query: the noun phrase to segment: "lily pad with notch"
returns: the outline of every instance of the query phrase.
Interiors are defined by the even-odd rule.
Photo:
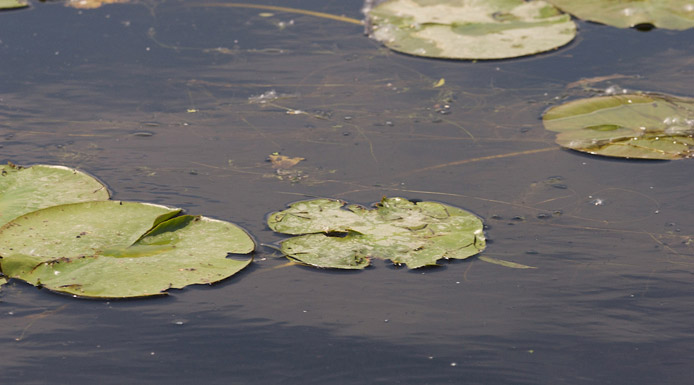
[[[694,5],[691,1],[673,0],[583,0],[579,1],[571,0],[547,0],[563,11],[582,19],[621,28],[653,26],[664,29],[683,30],[694,27]]]
[[[19,216],[39,209],[62,204],[109,199],[109,192],[103,184],[93,177],[83,172],[62,166],[48,165],[36,165],[28,167],[23,167],[12,164],[0,166],[0,226]]]
[[[576,100],[549,109],[543,115],[543,122],[546,129],[557,132],[556,142],[566,148],[598,155],[626,158],[668,160],[694,157],[694,99],[654,93],[635,93],[596,97]]]
[[[79,296],[102,298],[123,298],[165,294],[166,290],[194,284],[210,284],[224,279],[238,272],[251,263],[252,257],[228,258],[229,254],[247,254],[254,250],[255,243],[243,229],[231,223],[200,216],[179,215],[180,209],[138,202],[96,201],[55,206],[23,215],[0,228],[0,265],[4,275],[55,291]]]
[[[436,264],[439,259],[464,259],[477,254],[486,248],[482,220],[473,214],[459,208],[436,202],[413,202],[403,198],[384,198],[371,209],[353,204],[345,206],[345,202],[329,199],[320,199],[296,202],[287,209],[270,215],[267,223],[273,231],[297,236],[281,241],[281,251],[289,258],[305,264],[323,268],[362,269],[369,265],[372,258],[390,260],[396,264],[403,264],[412,269]]]
[[[531,55],[552,50],[565,45],[572,41],[576,34],[576,26],[569,14],[564,14],[552,5],[544,1],[500,0],[481,1],[477,0],[388,0],[374,7],[367,13],[368,22],[371,27],[370,36],[396,51],[417,56],[451,59],[503,59]]]

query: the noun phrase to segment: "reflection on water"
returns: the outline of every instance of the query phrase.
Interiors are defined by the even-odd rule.
[[[486,218],[489,243],[485,255],[537,267],[531,270],[510,269],[476,260],[446,263],[440,268],[409,271],[380,262],[360,273],[345,273],[289,266],[270,248],[259,248],[252,269],[214,287],[192,287],[161,299],[111,302],[74,300],[14,282],[0,291],[5,377],[38,384],[62,377],[74,383],[180,382],[193,377],[203,382],[276,383],[620,383],[682,383],[690,378],[692,292],[694,219],[690,205],[692,187],[691,162],[636,162],[593,157],[557,148],[553,133],[545,132],[538,117],[548,107],[607,89],[649,90],[691,96],[693,32],[633,31],[582,23],[579,39],[564,49],[530,58],[477,63],[428,60],[391,53],[363,36],[361,26],[303,15],[238,8],[192,7],[190,2],[149,2],[144,5],[114,5],[84,12],[42,2],[29,11],[0,14],[0,56],[4,73],[0,89],[0,142],[3,158],[19,164],[58,163],[83,169],[107,181],[116,199],[140,200],[177,206],[241,224],[266,245],[282,238],[265,228],[263,216],[296,200],[317,196],[370,204],[385,195],[440,201],[468,209]],[[360,18],[360,1],[289,1],[281,5]],[[273,153],[306,159],[294,166],[302,178],[283,178],[266,158]]]

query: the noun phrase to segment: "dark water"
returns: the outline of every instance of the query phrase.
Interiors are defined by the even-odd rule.
[[[281,11],[264,18],[257,9],[202,7],[203,1],[154,1],[136,5],[116,5],[81,11],[53,3],[38,3],[29,11],[0,12],[0,158],[20,164],[57,163],[86,170],[107,182],[116,199],[161,203],[239,223],[264,244],[282,239],[264,226],[264,215],[296,200],[321,195],[369,205],[384,195],[441,201],[473,211],[485,219],[490,243],[484,255],[537,267],[529,270],[512,269],[475,260],[446,263],[440,268],[409,271],[379,261],[364,272],[348,273],[289,266],[271,248],[259,247],[251,268],[217,285],[191,287],[161,298],[110,302],[72,299],[14,281],[0,289],[2,378],[9,383],[207,383],[352,384],[375,383],[432,384],[685,384],[694,376],[694,288],[693,161],[639,162],[597,158],[559,149],[538,118],[545,108],[572,98],[592,96],[609,86],[694,96],[694,31],[627,31],[579,21],[580,35],[569,47],[535,57],[478,63],[428,60],[392,53],[362,35],[362,26]],[[360,18],[361,1],[296,1],[280,5]],[[272,152],[307,158],[281,179],[264,159]],[[248,99],[274,90],[281,97],[270,104],[251,103]],[[606,76],[612,79],[573,87],[579,79]],[[442,77],[444,87],[432,87]]]

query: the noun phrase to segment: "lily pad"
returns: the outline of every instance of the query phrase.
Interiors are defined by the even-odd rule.
[[[369,22],[372,27],[371,36],[393,50],[418,56],[453,59],[502,59],[530,55],[551,50],[568,44],[576,35],[576,26],[568,14],[563,14],[555,7],[545,1],[499,0],[390,0],[373,7],[368,14]]]
[[[665,160],[694,157],[694,99],[658,94],[639,93],[605,96],[577,100],[549,109],[543,116],[543,122],[546,129],[558,132],[556,142],[564,147],[592,154],[615,157]]]
[[[36,165],[25,168],[11,164],[0,166],[0,226],[23,214],[43,208],[68,203],[109,199],[109,193],[106,187],[90,175],[67,167],[50,165]]]
[[[254,250],[254,242],[245,231],[233,224],[200,216],[185,215],[176,217],[180,209],[136,202],[96,201],[55,206],[23,215],[0,228],[0,265],[4,274],[54,291],[89,297],[108,298],[136,297],[163,294],[164,290],[195,284],[208,284],[222,280],[240,271],[250,263],[252,258],[235,259],[227,258],[228,253],[247,254]]]
[[[273,231],[292,235],[305,234],[281,242],[281,251],[290,258],[306,264],[325,268],[362,269],[369,265],[371,258],[387,259],[396,264],[405,264],[412,269],[436,264],[439,259],[464,259],[479,253],[486,247],[482,221],[475,215],[458,208],[435,202],[411,202],[405,198],[385,198],[372,209],[357,205],[346,205],[341,200],[319,199],[294,203],[286,210],[269,215],[268,224]]]
[[[579,18],[621,28],[627,28],[642,25],[652,25],[659,28],[678,30],[684,30],[694,27],[694,4],[690,1],[674,0],[547,0],[562,10]]]
[[[0,0],[0,10],[5,9],[11,9],[27,7],[28,5],[26,1],[18,0]]]

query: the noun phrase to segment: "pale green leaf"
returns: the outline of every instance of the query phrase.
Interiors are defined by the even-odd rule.
[[[282,241],[281,251],[290,258],[303,263],[319,267],[351,269],[361,269],[369,265],[371,258],[387,259],[397,264],[405,264],[412,269],[435,264],[438,259],[465,259],[482,251],[485,246],[482,221],[476,216],[464,210],[436,202],[412,202],[403,198],[384,198],[373,210],[357,205],[344,206],[343,201],[320,199],[294,203],[288,209],[269,215],[268,226],[275,231],[288,234],[305,234]]]
[[[378,5],[368,12],[369,23],[372,27],[371,36],[393,50],[418,56],[453,59],[499,59],[530,55],[551,50],[566,45],[576,36],[576,26],[570,17],[544,1],[502,0],[442,0],[438,1],[426,0],[389,0]]]
[[[62,166],[44,165],[36,165],[25,168],[11,164],[0,166],[0,226],[23,214],[43,208],[62,204],[98,200],[106,200],[110,198],[107,188],[94,178],[82,172]]]
[[[28,5],[26,1],[22,0],[0,0],[0,10],[5,9],[10,9],[27,7]]]
[[[24,215],[0,228],[0,265],[5,275],[56,291],[87,297],[112,298],[133,297],[162,294],[166,289],[179,288],[192,284],[208,284],[227,278],[247,266],[253,258],[247,257],[240,260],[227,258],[228,253],[246,254],[254,250],[254,243],[245,231],[230,223],[203,217],[187,215],[175,217],[181,210],[157,205],[134,202],[100,201],[55,206]]]
[[[575,100],[549,109],[543,116],[543,122],[546,129],[557,132],[557,143],[567,148],[592,154],[615,157],[666,160],[671,159],[690,158],[694,156],[694,99],[658,94],[639,93],[604,96]]]
[[[694,2],[685,0],[550,0],[546,0],[563,10],[579,18],[621,28],[626,28],[643,25],[652,25],[659,28],[678,30],[684,30],[694,27]]]

